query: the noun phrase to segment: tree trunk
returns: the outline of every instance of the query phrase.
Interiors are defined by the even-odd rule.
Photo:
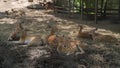
[[[104,10],[103,16],[106,17],[106,13],[107,5],[107,0],[105,1]]]
[[[95,0],[95,22],[97,25],[97,19],[98,7],[98,0]]]
[[[119,18],[120,16],[120,0],[119,1]]]
[[[100,13],[101,11],[101,16],[103,16],[103,8],[104,0],[101,0],[101,8]]]

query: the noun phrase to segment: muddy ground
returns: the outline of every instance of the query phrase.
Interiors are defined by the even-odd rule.
[[[84,20],[84,21],[77,17],[73,18],[69,18],[68,19],[67,14],[54,14],[53,11],[49,10],[39,9],[32,9],[24,8],[24,10],[26,13],[27,14],[23,17],[20,17],[16,18],[9,16],[11,17],[6,16],[1,10],[0,15],[0,68],[120,68],[120,45],[108,44],[103,43],[99,42],[93,42],[95,41],[79,38],[77,38],[77,33],[79,29],[78,25],[80,24],[83,25],[85,29],[84,28],[85,31],[90,30],[96,27],[100,28],[99,29],[98,32],[104,34],[114,35],[116,38],[120,40],[120,24],[112,24],[109,20],[101,21],[97,22],[100,24],[96,24],[92,21]],[[76,39],[84,42],[85,44],[86,42],[86,48],[84,48],[85,52],[85,54],[76,56],[70,55],[71,56],[52,55],[49,52],[49,51],[50,50],[43,46],[31,47],[24,46],[20,45],[14,45],[8,42],[7,39],[9,35],[15,28],[15,23],[19,23],[17,22],[22,22],[23,27],[27,29],[29,29],[28,34],[37,35],[41,35],[44,39],[50,32],[50,28],[49,30],[48,26],[57,26],[58,28],[58,32],[55,34],[64,35],[72,39]]]

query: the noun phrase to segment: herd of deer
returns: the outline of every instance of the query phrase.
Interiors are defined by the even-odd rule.
[[[79,41],[81,40],[75,40],[69,39],[63,36],[57,35],[54,33],[58,30],[57,27],[51,27],[51,32],[47,37],[43,39],[43,38],[40,37],[42,36],[33,35],[29,35],[26,30],[25,30],[21,24],[22,23],[17,23],[15,30],[9,35],[8,40],[11,41],[14,43],[23,44],[25,44],[29,46],[39,45],[42,46],[46,45],[51,47],[51,48],[56,50],[59,53],[63,53],[67,55],[73,54],[77,55],[80,54],[84,54],[85,52],[82,47],[83,46],[85,45],[81,42]],[[78,26],[80,27],[80,30],[78,32],[78,36],[76,37],[83,38],[92,39],[93,41],[108,42],[113,43],[117,43],[118,41],[118,39],[113,36],[109,35],[103,35],[99,33],[96,33],[97,29],[98,28],[93,29],[89,31],[81,31],[83,30],[83,26],[82,25]],[[13,42],[14,41],[18,41],[17,42]]]

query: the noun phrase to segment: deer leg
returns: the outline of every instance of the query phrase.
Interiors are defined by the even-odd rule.
[[[84,54],[86,52],[78,45],[77,44],[77,49],[81,52],[76,52],[76,55],[80,54]]]

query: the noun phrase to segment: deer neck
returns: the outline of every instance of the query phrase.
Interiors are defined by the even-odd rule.
[[[25,41],[27,36],[27,32],[25,31],[24,30],[21,34],[20,41],[24,42]]]
[[[52,30],[50,35],[55,35],[55,31],[53,30]]]
[[[94,33],[91,34],[93,40],[95,40],[96,34]]]
[[[79,33],[82,33],[83,28],[81,27],[80,26]]]

